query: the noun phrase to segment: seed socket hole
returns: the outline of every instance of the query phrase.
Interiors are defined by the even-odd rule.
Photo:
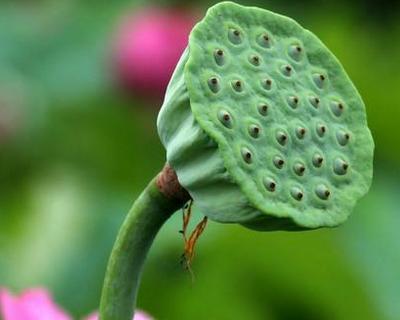
[[[303,139],[306,133],[306,129],[302,127],[298,127],[296,131],[296,134],[299,139]]]
[[[331,194],[330,190],[323,184],[318,184],[315,190],[316,195],[323,200],[327,200]]]
[[[271,192],[274,192],[276,189],[276,182],[271,178],[265,178],[264,180],[264,184],[267,190]]]
[[[318,136],[323,137],[325,134],[327,130],[325,125],[321,124],[317,125],[317,131],[316,129]]]
[[[219,110],[218,113],[218,118],[221,123],[226,127],[228,128],[232,128],[232,118],[228,111],[224,110]]]
[[[278,131],[276,135],[276,138],[279,144],[283,145],[282,146],[286,144],[288,139],[287,134],[282,131]]]
[[[266,33],[264,33],[259,36],[257,40],[259,45],[262,47],[267,48],[269,48],[271,45],[271,40],[270,36]]]
[[[248,130],[250,135],[254,138],[258,138],[260,133],[260,129],[259,126],[252,124],[254,125],[250,125]]]
[[[349,165],[347,162],[340,158],[336,158],[333,165],[334,172],[338,175],[343,175],[347,173],[349,166]]]
[[[322,164],[324,160],[322,156],[319,154],[315,154],[313,157],[312,162],[315,167],[321,167]]]
[[[218,79],[215,77],[211,77],[208,81],[208,85],[210,89],[213,93],[217,93],[220,89],[220,87]]]
[[[262,104],[258,106],[258,110],[259,112],[262,116],[266,116],[268,111],[268,105],[264,104]]]
[[[251,151],[248,148],[244,147],[243,147],[241,151],[242,156],[244,161],[249,164],[252,162],[252,158],[253,158]]]
[[[281,169],[284,165],[285,161],[279,156],[275,156],[273,160],[275,166],[279,169]]]
[[[294,199],[299,201],[302,200],[302,199],[304,195],[301,189],[296,187],[293,187],[291,190],[291,194]]]
[[[294,166],[294,170],[297,175],[301,176],[303,175],[305,171],[305,167],[304,165],[300,163],[296,163]]]

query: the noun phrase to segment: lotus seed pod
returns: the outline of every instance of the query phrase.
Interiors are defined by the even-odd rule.
[[[254,7],[244,7],[228,1],[213,6],[191,32],[188,47],[183,54],[171,80],[158,119],[158,131],[167,152],[167,160],[176,171],[180,183],[188,191],[203,214],[216,221],[239,224],[258,230],[294,230],[335,226],[346,220],[356,203],[368,190],[372,180],[373,140],[367,125],[365,107],[360,96],[338,60],[315,35],[290,18]]]

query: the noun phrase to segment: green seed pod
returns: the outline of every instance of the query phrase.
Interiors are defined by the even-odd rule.
[[[167,151],[167,161],[174,169],[182,186],[187,190],[203,214],[216,221],[239,224],[258,230],[294,230],[335,226],[346,220],[356,203],[368,190],[372,180],[373,140],[367,125],[365,109],[362,99],[337,59],[315,35],[290,18],[257,8],[240,6],[231,2],[222,2],[209,9],[205,18],[196,25],[190,35],[188,47],[183,54],[171,79],[157,123],[161,140]]]

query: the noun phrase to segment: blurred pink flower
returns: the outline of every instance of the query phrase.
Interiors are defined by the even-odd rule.
[[[118,80],[124,88],[136,94],[140,94],[147,97],[151,96],[157,98],[163,95],[170,78],[177,62],[188,42],[188,35],[196,20],[196,15],[192,12],[182,9],[155,8],[144,8],[126,16],[122,21],[118,29],[115,41],[114,55]]]
[[[7,289],[1,288],[0,291],[0,314],[4,320],[71,320],[71,317],[68,315],[54,303],[51,296],[45,289],[39,288],[25,290],[21,295],[17,296],[12,295]]]
[[[18,296],[15,296],[6,289],[0,287],[0,319],[7,320],[72,320],[72,318],[59,307],[55,303],[47,289],[39,288],[28,289]],[[153,320],[150,316],[141,311],[137,311],[133,320]],[[98,320],[98,313],[94,313],[84,319],[86,320]]]

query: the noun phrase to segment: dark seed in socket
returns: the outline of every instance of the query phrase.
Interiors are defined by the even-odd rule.
[[[241,36],[241,32],[239,30],[235,29],[230,29],[228,35],[229,40],[234,44],[240,44],[242,41]]]
[[[317,97],[313,96],[312,95],[309,99],[310,102],[313,107],[318,108],[320,103],[320,99]]]
[[[326,126],[322,124],[318,124],[316,129],[318,136],[323,137],[325,135],[326,131]]]
[[[268,79],[263,79],[262,82],[262,86],[265,88],[263,89],[270,90],[272,85],[272,80]]]
[[[260,59],[259,57],[255,55],[251,55],[249,58],[250,63],[254,65],[255,66],[259,66],[260,64]]]
[[[296,109],[298,107],[299,101],[298,97],[294,96],[290,96],[288,99],[288,103],[291,108]]]
[[[297,187],[292,187],[290,192],[291,192],[292,197],[297,200],[300,201],[303,197],[303,193],[301,189]]]
[[[262,116],[266,116],[268,112],[268,106],[265,104],[261,104],[256,108],[258,109],[258,113],[262,115]]]
[[[322,164],[324,159],[323,158],[320,154],[315,154],[313,157],[312,161],[314,166],[316,167],[320,167]]]
[[[283,146],[284,145],[287,143],[288,138],[286,133],[282,131],[278,131],[276,134],[276,138],[279,144]]]
[[[262,116],[266,116],[268,111],[268,105],[264,104],[260,104],[258,107],[258,111]]]
[[[250,135],[254,138],[258,138],[260,133],[260,127],[256,125],[252,124],[254,125],[250,125],[248,130]]]
[[[323,184],[318,184],[315,190],[316,195],[321,199],[323,200],[327,200],[329,197],[331,193],[327,187]]]
[[[271,178],[265,178],[264,181],[264,185],[268,191],[274,192],[276,189],[276,182]]]
[[[250,150],[248,148],[244,147],[241,150],[242,157],[245,162],[247,163],[251,163],[252,161],[252,154]]]
[[[331,109],[334,115],[338,116],[339,117],[342,113],[344,109],[344,105],[340,102],[335,101],[331,102]]]
[[[303,139],[306,133],[306,129],[302,127],[298,127],[296,130],[296,135],[299,139]]]
[[[208,81],[208,85],[211,91],[215,93],[217,93],[219,91],[220,87],[218,79],[215,77],[211,77]]]
[[[298,45],[295,44],[290,46],[288,52],[290,57],[295,60],[298,61],[301,59],[302,55],[302,48]]]
[[[293,168],[296,174],[300,176],[302,176],[304,174],[305,170],[305,166],[301,163],[296,163]]]
[[[265,48],[269,48],[271,45],[271,40],[268,34],[265,33],[261,35],[258,38],[258,44],[263,47]]]
[[[321,89],[323,88],[326,81],[326,77],[322,74],[314,74],[313,77],[314,82],[317,87]]]
[[[214,54],[214,58],[216,63],[219,65],[223,65],[225,61],[225,59],[223,50],[219,49],[217,49]]]
[[[229,113],[229,112],[225,110],[221,110],[219,111],[218,112],[218,118],[221,123],[226,127],[228,128],[232,128],[232,118]]]
[[[333,165],[334,172],[339,175],[343,175],[346,174],[349,167],[349,165],[347,162],[340,158],[336,158]]]
[[[291,76],[292,72],[292,67],[288,65],[285,65],[281,67],[281,71],[284,75],[288,77]]]
[[[342,130],[339,130],[336,134],[336,136],[337,140],[340,145],[344,146],[349,142],[350,138],[350,134]]]
[[[239,80],[233,80],[232,82],[232,86],[235,91],[240,92],[243,90],[243,86],[241,81]]]
[[[282,168],[285,162],[284,161],[280,156],[275,156],[273,160],[275,166],[280,169]]]

